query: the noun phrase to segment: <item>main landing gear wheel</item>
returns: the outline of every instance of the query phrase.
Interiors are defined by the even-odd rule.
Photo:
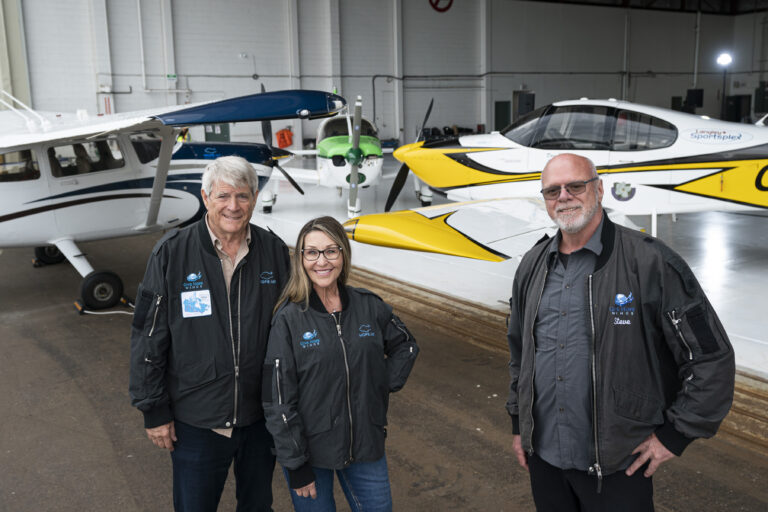
[[[119,302],[123,292],[123,284],[120,278],[114,272],[92,272],[85,277],[82,283],[81,290],[81,294],[84,305],[90,309],[104,309],[113,307]]]
[[[56,246],[50,245],[52,246],[46,246],[36,247],[34,250],[35,258],[40,262],[49,265],[61,263],[66,259]]]

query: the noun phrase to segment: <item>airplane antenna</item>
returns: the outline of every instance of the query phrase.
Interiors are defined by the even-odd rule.
[[[9,103],[1,98],[0,97],[0,102],[10,110],[20,116],[26,121],[28,129],[32,132],[37,131],[37,127],[32,119],[14,107],[13,103],[20,105],[24,109],[39,119],[40,123],[40,127],[43,131],[47,131],[50,127],[50,122],[21,101],[3,89],[0,89],[0,93],[1,93],[11,99],[11,103]]]

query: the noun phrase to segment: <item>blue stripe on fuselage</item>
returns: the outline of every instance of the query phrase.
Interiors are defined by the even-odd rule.
[[[212,160],[222,156],[241,156],[253,164],[267,165],[272,157],[272,152],[267,145],[258,143],[237,143],[215,142],[189,142],[182,145],[172,156],[172,160],[194,159],[203,160]]]

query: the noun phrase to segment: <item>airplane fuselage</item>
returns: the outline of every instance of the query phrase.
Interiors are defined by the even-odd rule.
[[[471,135],[445,141],[412,144],[397,149],[395,157],[406,163],[417,176],[432,187],[444,191],[452,200],[472,200],[505,197],[535,197],[539,195],[541,170],[552,157],[562,153],[575,153],[588,157],[594,162],[603,182],[605,194],[603,204],[627,214],[690,212],[708,210],[736,211],[768,209],[768,127],[724,122],[676,112],[622,102],[590,100],[557,103],[544,109],[530,121],[510,130],[483,135]]]
[[[141,228],[147,216],[155,175],[160,142],[150,131],[134,134],[124,133],[99,139],[85,139],[34,144],[14,149],[13,153],[31,158],[13,163],[6,160],[0,167],[0,247],[46,246],[64,238],[79,242],[142,234],[148,230]],[[193,143],[177,147],[172,158],[156,226],[151,230],[164,230],[198,220],[205,211],[200,195],[202,172],[209,161],[223,154],[241,153],[248,148],[244,145],[232,145]],[[257,164],[261,185],[268,179],[271,168]],[[87,147],[87,154],[76,155]]]

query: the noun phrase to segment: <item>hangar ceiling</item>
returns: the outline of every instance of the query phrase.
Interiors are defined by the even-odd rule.
[[[611,6],[624,8],[688,12],[695,12],[700,11],[705,14],[715,14],[732,15],[745,14],[768,10],[768,0],[528,0],[531,1],[602,6]]]

